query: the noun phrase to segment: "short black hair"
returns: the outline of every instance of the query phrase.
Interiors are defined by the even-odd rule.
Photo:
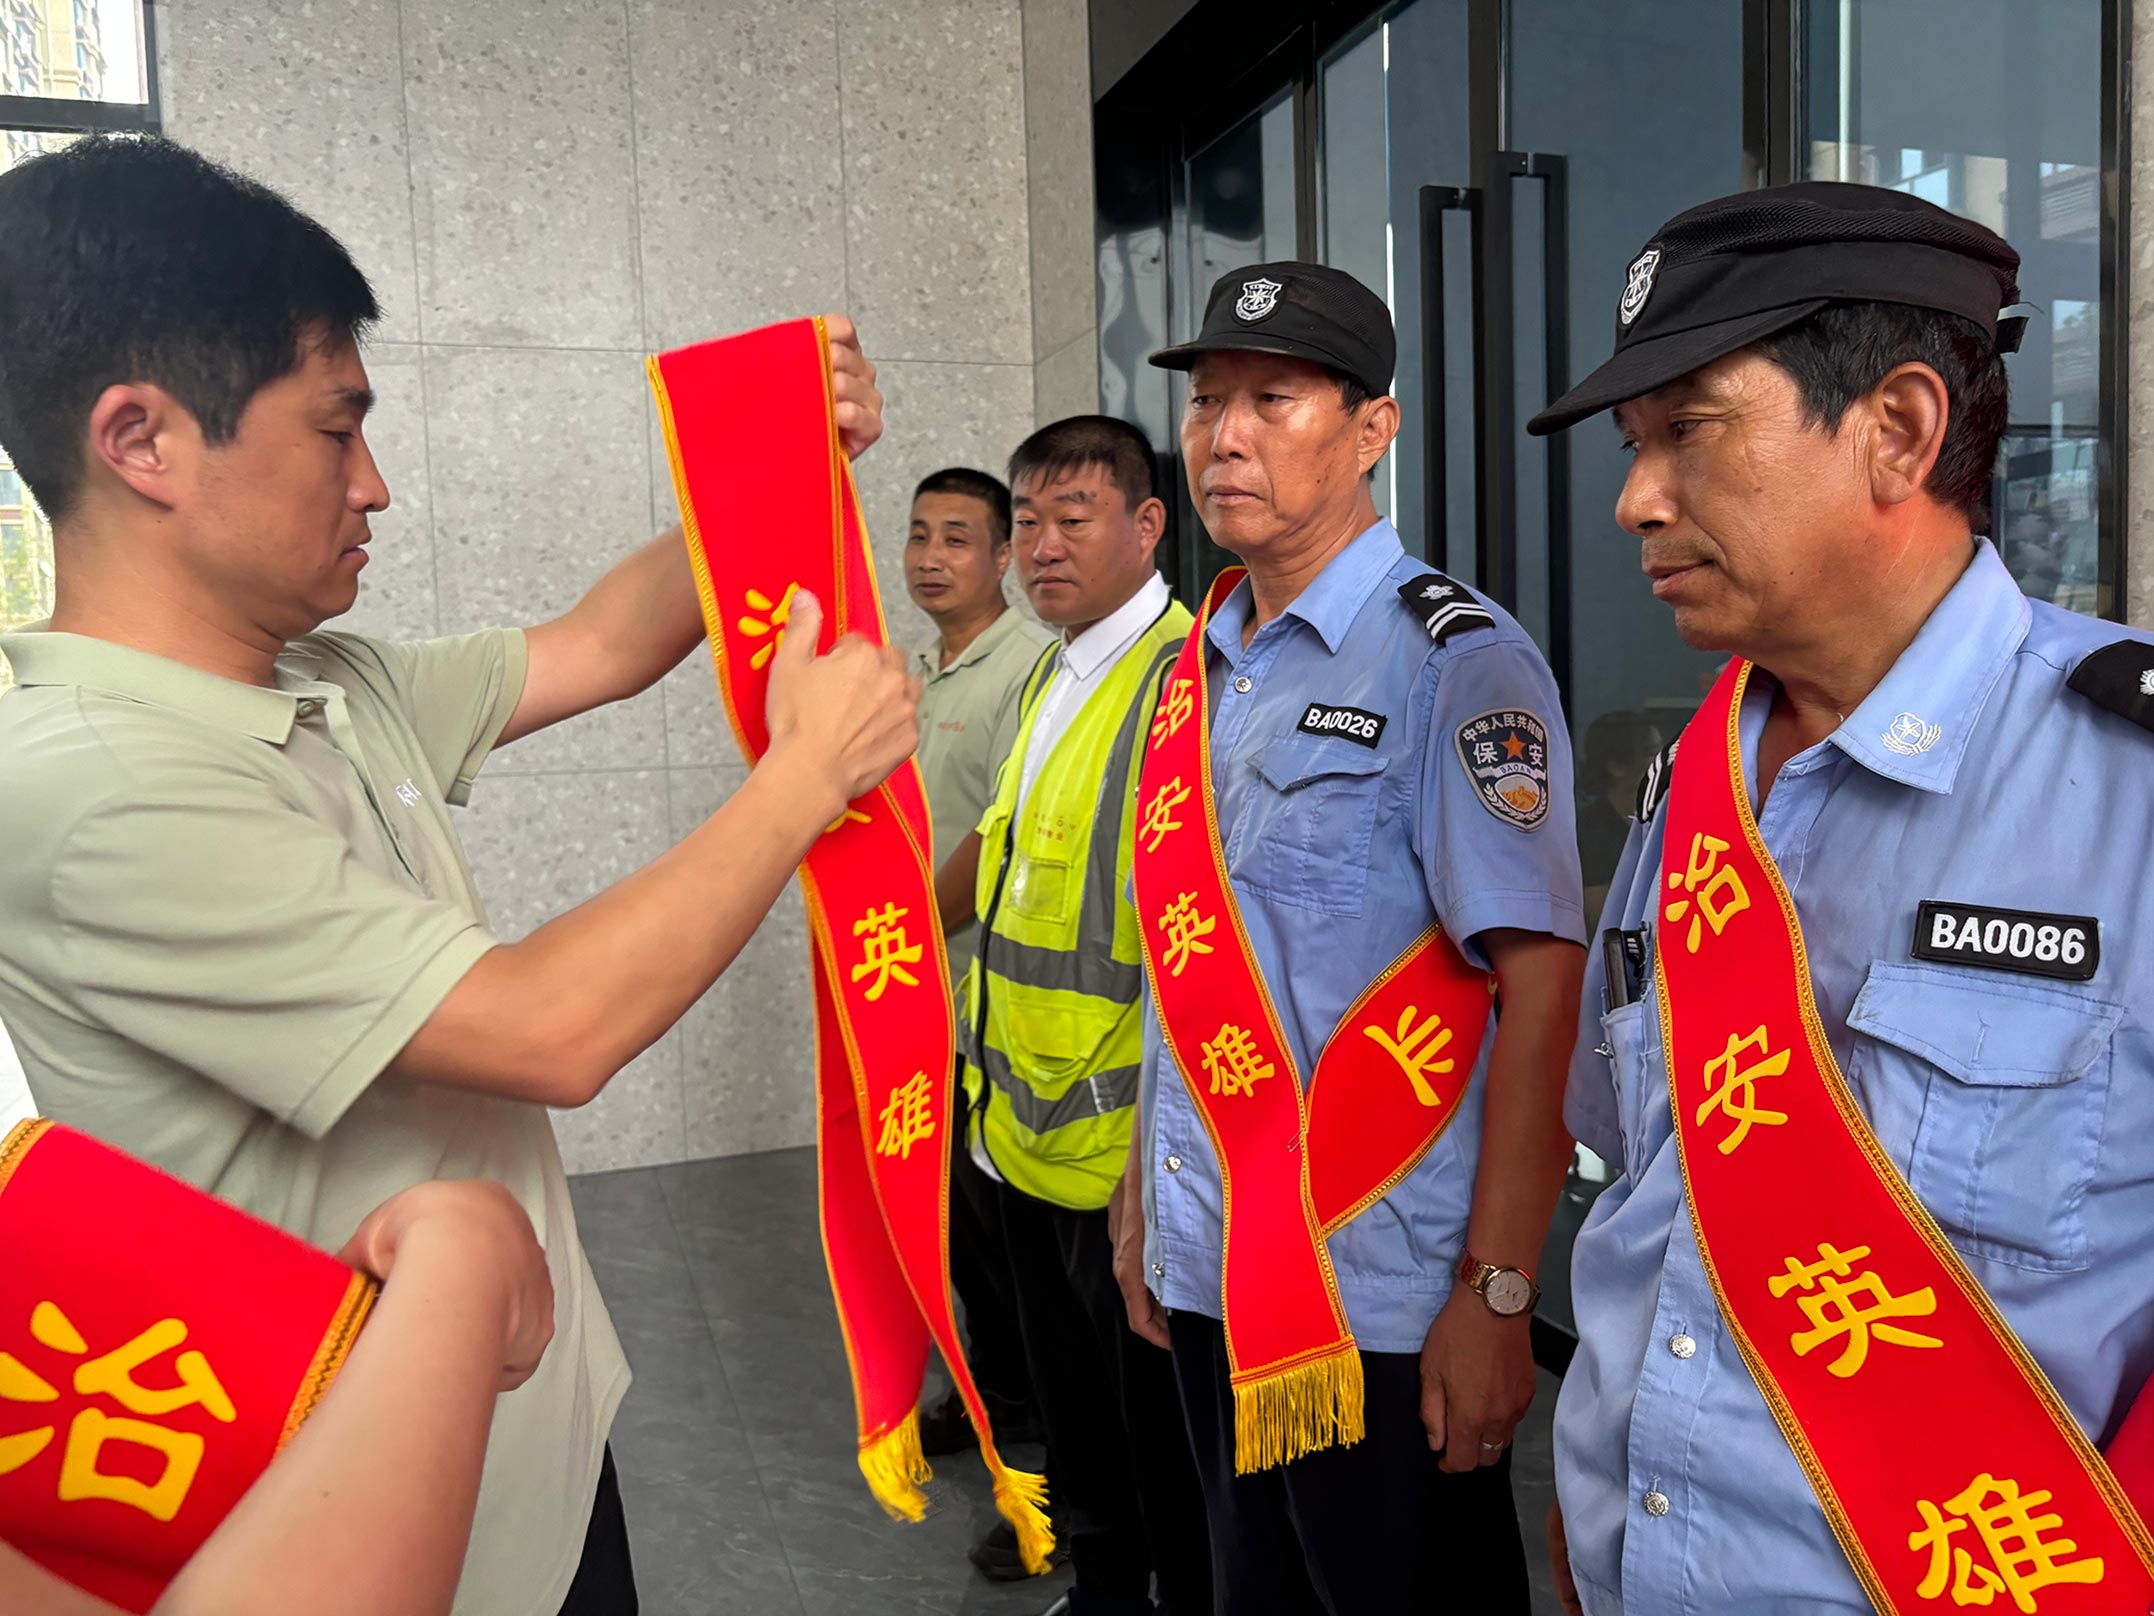
[[[1361,379],[1342,370],[1326,367],[1329,374],[1338,386],[1342,408],[1350,414],[1375,396]]]
[[[332,342],[363,339],[381,313],[369,282],[337,239],[275,192],[164,139],[94,136],[29,160],[0,178],[0,440],[50,519],[64,520],[81,494],[85,472],[83,438],[95,400],[111,384],[135,382],[159,385],[194,415],[209,444],[228,443],[254,394],[300,365],[302,338],[320,326]]]
[[[976,498],[988,507],[991,532],[995,545],[1007,542],[1011,536],[1012,500],[1009,487],[987,472],[967,467],[948,467],[930,474],[921,480],[914,491],[914,501],[927,494],[950,494]]]
[[[1920,362],[1936,372],[1945,385],[1949,407],[1944,441],[1924,488],[1933,500],[1963,514],[1978,533],[1988,528],[1992,472],[2008,422],[2009,384],[2004,362],[1990,333],[1964,316],[1905,304],[1874,302],[1833,302],[1797,324],[1756,343],[1756,351],[1792,376],[1810,424],[1836,431],[1847,410],[1901,364]]]
[[[1013,487],[1036,475],[1051,483],[1068,474],[1092,466],[1105,467],[1110,481],[1121,491],[1131,512],[1156,494],[1156,463],[1151,445],[1142,432],[1125,421],[1103,415],[1080,415],[1061,420],[1036,430],[1015,449],[1009,463],[1009,481]]]

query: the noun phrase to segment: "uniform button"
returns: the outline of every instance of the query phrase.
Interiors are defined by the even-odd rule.
[[[1695,1340],[1687,1334],[1678,1333],[1670,1338],[1668,1345],[1670,1352],[1679,1359],[1688,1360],[1695,1355],[1697,1348]]]
[[[1657,1491],[1649,1491],[1644,1496],[1642,1502],[1648,1515],[1657,1518],[1665,1517],[1670,1512],[1671,1502],[1665,1494]]]
[[[1156,1262],[1152,1266],[1152,1272],[1155,1277],[1163,1278],[1165,1271],[1164,1263]]]
[[[1253,681],[1245,675],[1236,677],[1234,684],[1234,688],[1237,693],[1248,694],[1253,688]]]
[[[1165,1160],[1165,1167],[1171,1173],[1178,1173],[1182,1167],[1182,1159],[1177,1155],[1169,1155]]]
[[[317,698],[303,698],[297,704],[297,711],[301,717],[310,717],[320,711],[322,704]]]

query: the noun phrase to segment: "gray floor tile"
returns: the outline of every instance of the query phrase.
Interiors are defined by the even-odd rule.
[[[988,1474],[974,1455],[938,1459],[925,1521],[891,1522],[867,1492],[853,1458],[855,1427],[845,1359],[825,1272],[816,1217],[814,1153],[800,1150],[579,1177],[573,1187],[581,1231],[637,1379],[615,1428],[614,1442],[646,1613],[668,1616],[1038,1616],[1068,1587],[1068,1572],[1009,1586],[989,1583],[967,1563],[966,1550],[994,1521]],[[1549,1431],[1557,1384],[1544,1372],[1534,1407],[1519,1435],[1514,1473],[1538,1616],[1556,1612],[1541,1523],[1553,1494]],[[1011,1452],[1013,1464],[1037,1465],[1038,1449]]]

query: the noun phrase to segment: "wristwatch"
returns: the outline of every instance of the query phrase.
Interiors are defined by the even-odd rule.
[[[1510,1318],[1530,1313],[1539,1299],[1540,1289],[1530,1275],[1515,1267],[1500,1267],[1479,1261],[1469,1251],[1462,1255],[1458,1273],[1459,1282],[1480,1296],[1489,1309],[1499,1317]]]

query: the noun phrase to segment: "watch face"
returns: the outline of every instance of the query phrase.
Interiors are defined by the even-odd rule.
[[[1515,1269],[1499,1269],[1489,1278],[1484,1289],[1484,1296],[1491,1310],[1502,1316],[1509,1317],[1524,1313],[1532,1304],[1534,1293],[1533,1281]]]

